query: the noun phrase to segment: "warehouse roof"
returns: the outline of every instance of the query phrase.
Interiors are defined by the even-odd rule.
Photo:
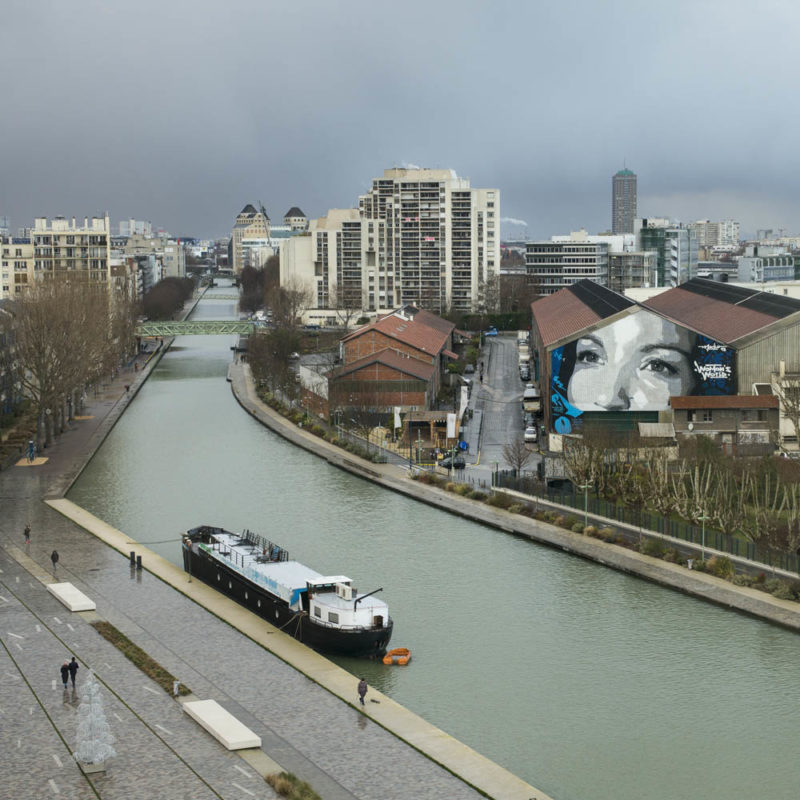
[[[637,304],[623,296],[589,280],[582,280],[553,294],[537,299],[530,307],[544,347],[552,344],[595,323]]]
[[[732,343],[777,321],[800,311],[800,300],[710,280],[697,278],[653,297],[643,303],[644,306],[678,323],[723,343]]]

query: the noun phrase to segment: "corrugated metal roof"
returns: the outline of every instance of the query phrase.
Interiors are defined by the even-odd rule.
[[[582,280],[571,286],[564,288],[553,294],[538,299],[531,304],[532,313],[543,344],[547,346],[636,304],[627,298],[600,285],[588,280]]]
[[[773,395],[706,395],[704,396],[676,396],[670,397],[670,404],[673,409],[765,409],[778,407],[778,397]]]
[[[739,305],[685,289],[681,286],[669,290],[647,300],[642,305],[721,343],[731,343],[776,321],[776,317]]]
[[[600,320],[600,316],[585,305],[573,294],[565,288],[554,294],[538,299],[531,304],[534,320],[539,332],[543,345],[547,346]]]
[[[675,438],[674,423],[662,423],[638,422],[638,429],[639,435],[643,438]]]

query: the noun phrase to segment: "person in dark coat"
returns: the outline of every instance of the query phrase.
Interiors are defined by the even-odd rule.
[[[30,536],[31,528],[29,523],[25,525],[24,531],[25,543],[30,545]]]
[[[76,674],[79,668],[79,665],[74,655],[68,665],[69,675],[70,675],[73,688],[75,688],[75,682]]]
[[[65,690],[68,688],[68,682],[70,673],[68,661],[65,661],[60,669],[63,686]]]
[[[57,564],[59,560],[59,555],[57,551],[55,550],[54,549],[51,555],[51,560],[53,564],[53,565],[54,572],[57,566]]]
[[[358,684],[358,692],[360,703],[363,707],[365,705],[364,698],[367,692],[368,686],[366,680],[362,677]]]

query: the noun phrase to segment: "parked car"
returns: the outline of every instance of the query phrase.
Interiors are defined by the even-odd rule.
[[[294,361],[300,359],[300,354],[297,352],[293,352],[289,355],[289,359]]]
[[[495,327],[491,327],[486,331],[485,335],[488,336],[497,336],[498,332],[496,328]]]
[[[524,365],[520,367],[520,379],[523,381],[530,381],[530,368]]]
[[[467,374],[471,374],[475,372],[475,368],[473,364],[466,364],[464,369],[464,373]]]
[[[456,454],[454,457],[450,455],[446,456],[438,462],[440,466],[446,469],[454,468],[455,469],[464,469],[466,465],[465,459],[460,455]]]
[[[536,443],[538,440],[538,432],[536,426],[530,426],[525,429],[524,434],[524,443]]]

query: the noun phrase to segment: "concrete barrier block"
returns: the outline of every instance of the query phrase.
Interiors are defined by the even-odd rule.
[[[68,582],[52,583],[47,585],[48,590],[64,605],[72,612],[83,611],[91,611],[96,610],[96,603],[92,601],[82,592]]]
[[[182,707],[187,714],[219,741],[229,750],[261,747],[261,739],[214,700],[185,702]]]

